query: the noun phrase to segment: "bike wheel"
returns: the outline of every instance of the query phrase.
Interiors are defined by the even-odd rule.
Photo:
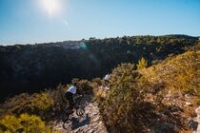
[[[69,115],[66,110],[62,113],[61,119],[62,117],[62,121],[65,123],[69,118]]]
[[[79,106],[76,110],[77,117],[78,116],[82,116],[85,112],[84,108],[80,107]]]

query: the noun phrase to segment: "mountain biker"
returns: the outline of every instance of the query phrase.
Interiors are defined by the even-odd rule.
[[[75,83],[77,82],[73,83],[73,85],[69,87],[67,91],[65,92],[65,96],[66,98],[69,102],[69,109],[72,111],[74,107],[75,103],[74,97],[77,92],[77,83]]]
[[[110,74],[106,74],[104,78],[105,87],[106,86],[108,86],[110,77]]]

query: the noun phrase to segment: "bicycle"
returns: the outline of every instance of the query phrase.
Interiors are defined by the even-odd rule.
[[[79,94],[81,95],[76,95],[75,98],[75,103],[74,107],[76,112],[76,115],[80,117],[81,115],[82,117],[85,112],[85,110],[81,105],[81,101],[83,97],[83,94]],[[66,107],[66,108],[63,112],[62,114],[63,128],[67,129],[69,125],[70,120],[70,118],[71,120],[70,115],[74,113],[71,112],[71,109],[68,107]]]

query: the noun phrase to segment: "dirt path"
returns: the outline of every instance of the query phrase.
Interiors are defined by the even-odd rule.
[[[100,116],[98,106],[97,108],[97,103],[92,101],[93,96],[91,95],[85,95],[83,100],[83,104],[85,108],[85,113],[83,117],[81,117],[81,118],[76,115],[74,111],[74,114],[72,116],[71,122],[69,123],[70,125],[68,129],[64,129],[63,126],[63,122],[58,122],[54,128],[56,130],[58,130],[62,132],[63,133],[107,133],[106,127],[105,127],[103,122],[100,120]]]

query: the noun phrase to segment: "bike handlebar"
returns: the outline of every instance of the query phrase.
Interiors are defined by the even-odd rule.
[[[76,99],[78,97],[83,97],[85,95],[81,94],[75,94]]]

